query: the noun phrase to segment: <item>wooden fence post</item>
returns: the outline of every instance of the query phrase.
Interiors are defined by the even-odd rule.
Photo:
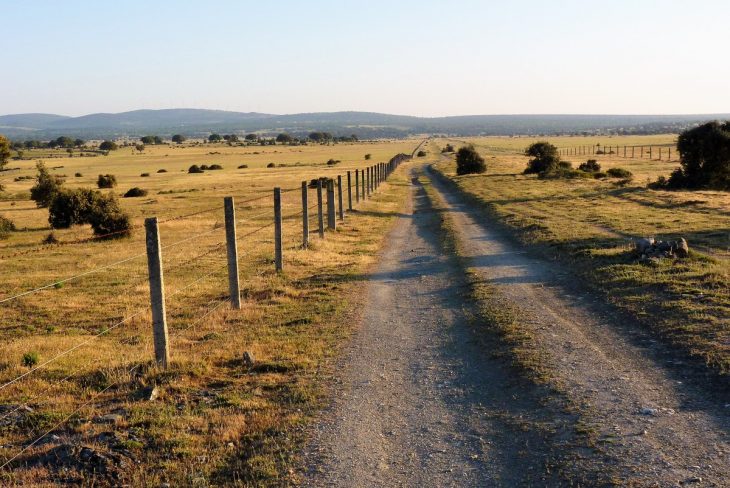
[[[340,221],[344,221],[344,212],[343,199],[342,176],[340,175],[337,176],[338,198],[338,205],[339,217]]]
[[[277,272],[281,272],[283,269],[283,255],[282,222],[281,199],[281,189],[277,186],[274,190],[274,210],[275,232],[275,268]]]
[[[365,169],[360,169],[361,175],[361,183],[362,197],[363,201],[366,200],[366,184]]]
[[[164,283],[161,250],[157,217],[145,218],[146,244],[152,317],[154,350],[156,363],[166,369],[169,362],[169,345],[164,292]]]
[[[240,310],[241,308],[238,260],[237,245],[237,238],[234,197],[224,197],[224,206],[227,250],[228,277],[229,279],[229,292],[233,309]]]
[[[309,243],[309,225],[308,202],[308,186],[307,181],[302,181],[301,186],[302,210],[302,247],[307,250]]]
[[[336,230],[335,205],[335,201],[334,180],[330,178],[327,183],[327,223],[328,229],[332,230]]]
[[[347,173],[347,187],[348,207],[348,211],[352,212],[353,208],[352,199],[351,175],[351,174],[350,170]]]
[[[321,178],[317,178],[317,194],[318,216],[318,231],[320,238],[324,238],[324,228],[323,205],[322,186],[322,182]]]

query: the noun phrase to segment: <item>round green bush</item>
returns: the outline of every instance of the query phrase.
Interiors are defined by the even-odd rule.
[[[124,194],[125,199],[126,198],[135,197],[142,197],[147,196],[148,192],[147,190],[142,189],[138,187],[133,187]]]

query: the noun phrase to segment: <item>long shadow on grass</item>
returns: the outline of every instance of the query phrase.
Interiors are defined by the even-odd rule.
[[[465,213],[481,225],[488,225],[488,232],[495,234],[497,239],[509,243],[509,247],[524,251],[528,258],[539,262],[539,266],[548,266],[554,279],[549,285],[558,287],[558,292],[568,296],[586,295],[589,299],[580,302],[589,313],[612,319],[607,323],[650,359],[655,367],[665,371],[674,382],[680,398],[686,399],[683,408],[702,410],[717,420],[717,427],[728,430],[726,404],[730,403],[730,375],[721,373],[719,367],[709,368],[704,357],[689,354],[696,349],[680,331],[663,332],[657,328],[656,318],[662,318],[669,312],[655,302],[676,299],[676,294],[660,285],[644,282],[626,273],[617,291],[623,294],[645,295],[650,292],[654,298],[646,306],[646,319],[640,319],[608,301],[602,288],[601,273],[616,267],[636,265],[636,260],[628,249],[624,253],[601,255],[589,254],[588,250],[612,248],[625,241],[620,239],[596,238],[571,241],[558,246],[538,245],[527,245],[521,240],[525,231],[511,227],[499,218],[490,205],[463,191],[450,180],[429,168],[434,182],[445,189],[446,193],[457,194],[463,203],[453,204],[451,211]],[[477,261],[488,267],[493,256],[477,256]],[[700,239],[704,232],[685,234],[691,246],[692,239]],[[681,260],[674,266],[682,266]]]

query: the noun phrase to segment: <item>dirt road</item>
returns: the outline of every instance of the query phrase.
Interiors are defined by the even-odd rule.
[[[619,482],[631,480],[640,485],[671,486],[697,482],[697,486],[721,486],[729,478],[726,411],[663,369],[601,309],[561,289],[563,280],[550,265],[528,257],[501,236],[475,223],[474,216],[458,196],[439,184],[435,185],[445,200],[447,212],[474,268],[499,289],[497,298],[521,306],[527,327],[536,330],[550,354],[550,364],[582,410],[579,414],[565,412],[549,391],[519,378],[505,361],[491,354],[490,339],[479,333],[473,320],[462,269],[442,244],[441,215],[434,211],[422,187],[414,179],[412,204],[399,218],[387,240],[380,264],[371,276],[362,325],[342,361],[333,404],[316,426],[305,452],[308,486],[563,486],[576,475],[564,466],[573,458],[581,468],[590,471],[590,456],[612,463],[620,475]],[[576,422],[595,432],[601,446],[583,446],[575,438]],[[577,479],[584,484],[598,484],[602,473],[586,472]]]

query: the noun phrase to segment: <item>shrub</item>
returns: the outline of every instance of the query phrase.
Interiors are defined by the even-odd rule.
[[[64,180],[58,176],[51,175],[48,170],[42,162],[37,162],[36,167],[38,172],[36,177],[37,183],[30,189],[31,200],[36,202],[37,207],[42,208],[48,207],[54,197],[60,190]]]
[[[150,175],[150,173],[146,172],[145,173],[141,173],[140,176],[141,177],[149,177]]]
[[[142,189],[138,187],[134,187],[130,189],[124,194],[125,199],[126,198],[135,197],[142,197],[147,196],[148,192],[147,190]]]
[[[669,186],[675,188],[707,188],[721,190],[730,190],[730,120],[722,124],[715,122],[710,122],[684,132],[679,136],[677,146],[681,161],[681,167],[674,171],[667,182]]]
[[[238,166],[238,169],[247,169],[248,167],[248,165],[247,164],[243,164]]]
[[[365,154],[364,159],[366,160],[370,160],[372,156],[370,155],[372,154],[367,153],[369,154]]]
[[[168,171],[165,169],[160,169],[156,172],[159,173],[165,173]]]
[[[117,181],[115,176],[110,174],[104,175],[99,175],[97,180],[97,184],[98,188],[112,188],[117,186]]]
[[[608,169],[606,173],[609,177],[616,178],[622,178],[627,179],[633,176],[631,172],[625,169],[616,167],[617,168],[612,168]]]
[[[190,166],[188,170],[188,173],[192,174],[195,173],[203,173],[204,171],[202,168],[197,165],[193,164],[195,165]]]
[[[426,151],[421,150],[417,152],[417,157],[425,157],[427,155]]]
[[[218,164],[211,164],[208,169],[211,170],[221,170],[223,169],[222,165]]]
[[[600,179],[605,178],[608,176],[607,173],[600,171],[598,171],[593,173],[593,177],[596,179]]]
[[[83,177],[82,173],[78,172],[73,175],[78,178],[81,177]]]
[[[601,171],[601,165],[595,159],[591,159],[583,163],[581,163],[578,168],[580,170],[586,172],[596,173]]]
[[[440,151],[443,153],[447,153],[454,152],[454,146],[450,144],[448,144]]]
[[[479,155],[473,145],[461,147],[459,150],[456,157],[457,169],[457,175],[484,173],[486,170],[486,165],[484,159]]]
[[[208,165],[204,164],[200,166],[200,169],[203,170],[208,170],[210,169]]]
[[[16,226],[14,224],[11,220],[4,217],[0,216],[0,239],[6,239],[9,237],[10,233],[16,230]]]
[[[276,166],[275,163],[271,162],[272,163],[268,163],[266,167],[269,168],[274,168]]]
[[[39,363],[39,355],[36,351],[32,351],[23,354],[22,360],[22,364],[26,367],[31,368]]]
[[[42,244],[47,245],[53,244],[57,244],[60,242],[59,241],[54,232],[50,232],[42,241]]]
[[[332,166],[337,164],[342,161],[339,160],[329,159],[326,163],[327,165]]]
[[[122,211],[114,195],[105,195],[98,191],[87,189],[79,189],[75,190],[63,190],[56,194],[49,208],[49,222],[54,229],[65,228],[78,224],[90,224],[96,236],[107,236],[112,233],[115,237],[128,236],[132,228],[129,217]]]
[[[528,163],[527,167],[524,171],[524,174],[546,174],[556,171],[559,167],[560,159],[558,155],[558,149],[553,145],[547,142],[537,142],[529,146],[525,151],[525,155],[533,158]]]

